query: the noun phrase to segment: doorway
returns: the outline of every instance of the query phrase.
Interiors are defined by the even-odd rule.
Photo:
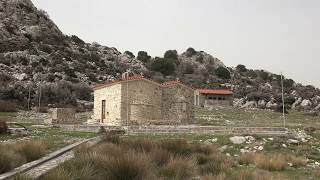
[[[101,117],[101,122],[104,123],[104,121],[106,118],[106,100],[102,100],[102,104]]]

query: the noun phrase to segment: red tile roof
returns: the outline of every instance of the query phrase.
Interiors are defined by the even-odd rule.
[[[137,80],[141,80],[145,79],[143,75],[134,75],[127,78],[124,78],[116,80],[117,81],[107,82],[102,84],[98,84],[94,86],[93,85],[93,90],[95,90],[110,86],[116,84],[128,81]]]
[[[170,87],[175,86],[181,83],[179,82],[181,81],[176,80],[174,81],[168,81],[161,84],[162,87]]]
[[[107,87],[120,83],[129,81],[140,80],[145,80],[149,82],[154,83],[162,87],[171,87],[175,86],[179,84],[191,89],[193,89],[193,88],[186,85],[182,83],[178,80],[172,81],[168,81],[161,84],[158,83],[154,81],[147,79],[142,75],[134,75],[127,78],[123,78],[115,81],[109,82],[102,84],[98,84],[94,86],[93,85],[93,90],[96,90],[101,89],[105,87]]]
[[[232,95],[233,93],[233,92],[227,89],[198,89],[199,93],[202,94],[209,94],[224,95]]]

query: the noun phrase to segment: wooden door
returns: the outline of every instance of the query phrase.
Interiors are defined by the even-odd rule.
[[[103,124],[104,122],[104,121],[106,118],[106,100],[102,100],[102,104],[101,115],[101,120]]]

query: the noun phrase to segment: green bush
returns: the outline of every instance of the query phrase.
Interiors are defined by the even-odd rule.
[[[132,52],[128,51],[126,51],[123,53],[129,55],[130,58],[135,58],[135,56]]]
[[[149,56],[147,52],[143,51],[139,51],[137,57],[137,59],[145,63],[149,62],[151,58],[151,56]]]
[[[0,100],[0,112],[17,112],[17,107],[15,102]]]
[[[186,52],[186,56],[189,57],[193,57],[191,56],[196,55],[197,51],[193,48],[191,47],[187,49]]]
[[[160,58],[156,59],[151,65],[151,69],[154,71],[161,72],[162,74],[167,76],[168,75],[173,75],[175,71],[175,67],[176,69],[174,62],[171,60]]]
[[[240,64],[238,65],[237,65],[236,69],[240,72],[247,72],[248,70],[245,65]]]
[[[225,79],[229,79],[231,78],[231,74],[230,74],[229,70],[221,66],[219,67],[215,70],[215,74],[220,78]]]
[[[177,60],[178,58],[178,52],[175,50],[169,50],[167,51],[166,51],[164,55],[164,59],[168,59]]]

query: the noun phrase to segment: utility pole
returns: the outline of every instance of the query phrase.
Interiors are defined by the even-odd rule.
[[[282,95],[282,111],[283,109],[282,113],[283,123],[283,127],[286,128],[286,124],[285,113],[285,102],[284,95],[284,91],[283,78],[284,80],[283,75],[281,71],[281,81]]]
[[[39,96],[38,109],[38,113],[40,113],[41,103],[41,92],[42,94],[41,89],[42,91],[41,87],[42,79],[42,75],[40,75],[40,79],[39,88]]]
[[[28,94],[28,103],[27,106],[29,112],[30,109],[30,102],[31,92],[31,88],[29,83],[28,87],[29,85]]]

